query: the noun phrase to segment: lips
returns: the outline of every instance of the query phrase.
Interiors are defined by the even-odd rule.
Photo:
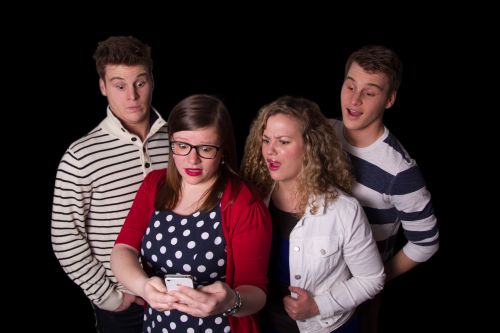
[[[198,176],[202,175],[202,169],[196,168],[185,168],[184,170],[187,175],[192,176]]]
[[[269,159],[266,160],[268,168],[271,171],[275,171],[279,169],[281,165],[281,163],[277,161]]]

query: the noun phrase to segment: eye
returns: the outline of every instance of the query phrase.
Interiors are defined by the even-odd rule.
[[[280,140],[280,142],[279,140],[280,144],[285,145],[289,144],[290,142],[286,140]]]
[[[115,89],[116,88],[119,90],[124,90],[125,88],[125,86],[121,84],[117,85],[115,85]]]
[[[178,143],[175,143],[175,145],[178,151],[184,151],[189,149],[191,147],[185,143],[180,142],[176,142]]]
[[[145,81],[140,81],[136,83],[136,86],[140,88],[144,87],[145,86],[147,82]]]
[[[269,142],[269,139],[263,138],[262,140],[263,144],[269,144],[270,140]]]
[[[215,147],[211,146],[201,146],[198,148],[202,150],[201,151],[208,153],[213,152],[211,151],[215,150]]]

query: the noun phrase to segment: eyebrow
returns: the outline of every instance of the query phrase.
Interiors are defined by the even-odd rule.
[[[369,83],[366,85],[377,88],[379,90],[383,91],[383,88],[377,84],[373,83]],[[347,75],[346,80],[350,80],[354,82],[358,82],[355,79],[349,76],[348,77]]]
[[[145,77],[147,78],[148,77],[148,73],[144,72],[139,74],[138,74],[134,80],[135,81],[140,78]],[[125,80],[125,78],[117,76],[114,76],[109,79],[110,81],[117,80]]]

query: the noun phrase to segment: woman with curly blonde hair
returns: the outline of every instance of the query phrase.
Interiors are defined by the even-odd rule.
[[[316,103],[304,98],[285,96],[261,108],[251,127],[246,143],[242,166],[242,175],[253,184],[269,204],[273,225],[273,238],[269,272],[270,282],[268,299],[265,311],[270,332],[355,332],[359,330],[359,320],[353,316],[357,306],[378,293],[383,287],[385,277],[382,263],[364,212],[357,200],[349,195],[354,181],[349,169],[349,163],[335,135],[334,130]]]

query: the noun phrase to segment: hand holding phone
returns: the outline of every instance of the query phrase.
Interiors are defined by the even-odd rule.
[[[194,286],[193,279],[191,275],[167,274],[165,277],[165,283],[168,291],[170,291],[177,290],[180,285],[186,286],[189,287],[194,288]]]

